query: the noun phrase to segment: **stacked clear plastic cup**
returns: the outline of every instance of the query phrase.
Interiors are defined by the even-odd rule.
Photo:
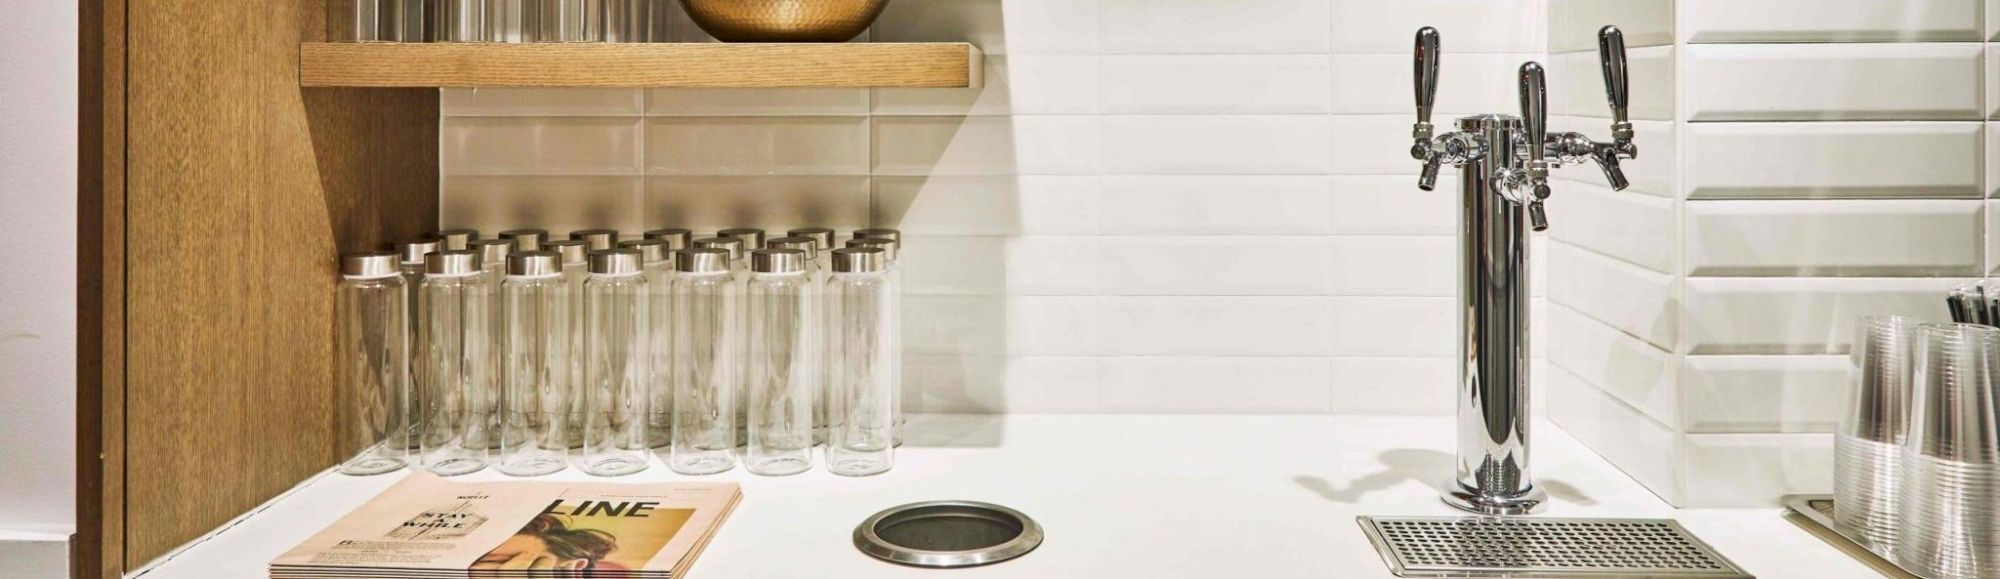
[[[1903,531],[1894,550],[1896,560],[1907,569],[1934,579],[2000,578],[2000,501],[2000,396],[1996,396],[1996,381],[2000,381],[2000,330],[1986,325],[1956,324],[1926,324],[1921,327],[1910,404],[1909,432],[1904,450],[1899,509]]]
[[[1847,405],[1836,438],[1834,490],[1836,522],[1859,532],[1871,542],[1871,547],[1883,552],[1893,548],[1900,529],[1898,512],[1901,448],[1908,432],[1909,400],[1917,339],[1922,320],[1899,316],[1872,316],[1859,319],[1850,356],[1852,366]]]

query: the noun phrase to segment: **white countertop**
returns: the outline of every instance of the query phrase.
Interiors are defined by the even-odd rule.
[[[1359,515],[1459,515],[1437,500],[1434,485],[1451,473],[1452,419],[1401,417],[930,415],[912,417],[909,441],[889,474],[857,479],[832,476],[821,469],[790,477],[756,477],[740,469],[704,479],[741,482],[745,498],[689,574],[697,579],[962,577],[967,578],[1143,577],[1350,578],[1393,577],[1355,521]],[[1555,500],[1545,516],[1673,518],[1760,579],[1878,577],[1882,574],[1783,517],[1781,509],[1675,510],[1562,432],[1544,421],[1534,431],[1533,473]],[[1019,559],[988,567],[943,571],[901,567],[873,560],[852,548],[853,526],[880,509],[913,501],[963,498],[998,503],[1026,512],[1044,526],[1047,539],[1041,548]],[[146,579],[264,578],[266,562],[405,476],[396,473],[371,477],[323,476],[144,572]],[[657,464],[646,472],[613,480],[635,482],[686,479]],[[589,479],[572,468],[551,479]],[[505,478],[491,470],[467,476],[474,479]]]

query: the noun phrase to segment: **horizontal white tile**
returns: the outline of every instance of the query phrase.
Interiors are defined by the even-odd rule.
[[[1985,243],[1987,276],[1991,276],[1996,272],[2000,272],[2000,235],[1995,235],[1994,232],[2000,232],[2000,201],[1988,199],[1986,203],[1985,220],[1987,234]]]
[[[2000,42],[2000,0],[1987,0],[1985,11],[1986,19],[1986,37],[1988,42]]]
[[[1020,114],[1089,114],[1098,111],[1099,89],[1098,57],[1091,55],[1015,55],[1011,56],[987,56],[984,68],[984,86],[976,88],[882,88],[873,90],[873,113],[879,115],[997,115]]]
[[[439,109],[443,116],[637,116],[643,113],[643,89],[547,88],[446,88],[439,91]]]
[[[631,232],[643,231],[641,204],[641,177],[535,177],[513,176],[445,176],[440,183],[440,224],[447,227],[495,231],[523,228],[540,228],[552,231],[570,231],[579,229],[608,228]]]
[[[1097,0],[1100,49],[1105,54],[1326,53],[1330,44],[1329,0]]]
[[[442,173],[451,175],[640,175],[642,149],[639,119],[615,117],[444,117],[440,123],[439,165]]]
[[[1408,55],[1412,49],[1414,34],[1420,27],[1431,26],[1440,30],[1441,47],[1445,54],[1541,52],[1545,49],[1543,35],[1546,24],[1541,3],[1531,0],[1332,0],[1333,35],[1332,48],[1335,53],[1391,53]]]
[[[1746,201],[1694,201],[1688,202],[1686,271],[1689,275],[1712,276],[1976,276],[1982,267],[1984,239],[1983,201],[1975,200],[1812,200]]]
[[[1455,235],[1458,216],[1458,192],[1456,187],[1445,185],[1428,192],[1418,189],[1415,175],[1360,176],[1342,175],[1332,177],[1333,199],[1333,233],[1344,235]]]
[[[1331,359],[1333,378],[1333,398],[1331,412],[1338,414],[1361,415],[1448,415],[1454,412],[1454,386],[1456,379],[1456,367],[1450,357],[1335,357]]]
[[[1987,118],[2000,120],[2000,44],[1989,43],[1986,47],[1985,68],[1984,76],[1986,81],[1985,98]]]
[[[1103,176],[1103,207],[1100,232],[1109,235],[1317,235],[1330,233],[1337,205],[1329,191],[1329,176],[1217,176],[1177,175],[1173,176]]]
[[[1940,322],[1946,318],[1941,296],[1946,289],[1964,280],[1943,278],[1698,278],[1687,278],[1683,351],[1692,354],[1844,354],[1850,345],[1854,318],[1864,315],[1906,315]]]
[[[1097,49],[1098,0],[918,0],[898,0],[888,4],[869,30],[874,42],[971,42],[989,54],[1094,54]]]
[[[1549,258],[1550,300],[1644,340],[1658,348],[1671,350],[1675,345],[1679,307],[1675,278],[1669,274],[1649,270],[1621,260],[1562,243],[1552,243]]]
[[[818,116],[814,117],[658,117],[649,119],[645,145],[650,174],[705,176],[794,175],[868,175],[868,118],[851,116]]]
[[[2000,198],[2000,154],[1995,154],[2000,152],[2000,122],[1987,122],[1985,126],[1985,136],[1986,152],[1983,156],[1985,160],[1984,167],[1985,193],[1988,198]]]
[[[1979,197],[1982,174],[1982,129],[1978,122],[1918,122],[1914,123],[1818,122],[1810,123],[1688,123],[1684,179],[1689,198],[1810,198]]]
[[[703,232],[732,227],[757,227],[772,231],[810,226],[844,229],[869,226],[869,178],[864,176],[800,176],[686,177],[655,176],[648,178],[644,212],[648,228],[679,227]]]
[[[951,116],[875,117],[873,138],[875,175],[1049,175],[1092,174],[1097,170],[1101,131],[1096,117],[1068,116]]]
[[[982,355],[909,355],[904,358],[905,412],[932,413],[1098,413],[1099,363],[1096,357],[1029,357]]]
[[[1547,201],[1550,237],[1661,272],[1673,271],[1676,233],[1676,209],[1673,200],[1623,192],[1613,192],[1606,188],[1577,183],[1562,187],[1559,195]]]
[[[1334,333],[1331,354],[1335,356],[1360,357],[1399,356],[1430,357],[1454,357],[1456,347],[1453,337],[1457,329],[1453,311],[1453,298],[1385,297],[1337,297],[1332,299],[1331,306]]]
[[[1457,292],[1457,238],[1445,236],[1339,236],[1331,240],[1331,293],[1342,296],[1433,297],[1451,297]]]
[[[1447,47],[1440,63],[1440,75],[1435,102],[1433,123],[1447,123],[1454,115],[1504,112],[1518,109],[1515,71],[1523,62],[1540,59],[1539,53],[1454,54]],[[1396,114],[1415,115],[1412,56],[1405,54],[1337,54],[1332,57],[1332,111],[1341,114]]]
[[[1100,260],[1097,272],[1101,291],[1107,295],[1180,296],[1313,296],[1326,295],[1333,262],[1327,238],[1303,237],[1105,237],[1101,239]]]
[[[1103,167],[1106,174],[1326,174],[1332,155],[1329,150],[1334,138],[1326,116],[1246,115],[1240,116],[1146,116],[1103,116]]]
[[[1686,48],[1686,117],[1694,121],[1771,120],[1969,120],[1983,118],[1981,71],[1983,46],[1969,43],[1872,43],[1864,44],[1796,44],[1693,45]],[[1635,88],[1634,99],[1644,92]]]
[[[1415,179],[1423,163],[1410,157],[1411,127],[1416,118],[1413,113],[1400,115],[1334,115],[1331,122],[1332,148],[1332,172],[1337,175],[1409,175],[1412,190],[1415,185]],[[1446,166],[1438,179],[1440,189],[1451,189],[1457,170]],[[1448,125],[1448,119],[1434,116],[1433,123],[1444,122]]]
[[[1622,160],[1619,164],[1630,184],[1625,192],[1673,198],[1677,193],[1676,179],[1683,169],[1677,161],[1681,153],[1677,145],[1677,123],[1662,121],[1633,121],[1634,143],[1639,152],[1638,158]],[[1603,119],[1569,116],[1559,116],[1551,119],[1550,130],[1577,132],[1597,140],[1605,141],[1610,139],[1608,123]],[[1556,178],[1598,185],[1608,185],[1609,181],[1600,167],[1594,162],[1587,161],[1579,164],[1565,166],[1553,173]]]
[[[1980,26],[1981,0],[1682,0],[1685,6],[1682,26],[1691,42],[1706,43],[1738,42],[1749,43],[1799,42],[1894,42],[1979,41],[1983,36]]]
[[[810,89],[789,88],[773,89],[756,88],[715,89],[662,88],[646,90],[647,114],[657,116],[831,116],[868,114],[869,90],[856,88]]]
[[[1833,437],[1828,434],[1689,434],[1684,437],[1684,479],[1687,485],[1686,507],[1777,507],[1782,496],[1790,494],[1830,492],[1833,461]]]
[[[898,228],[908,234],[971,235],[1086,235],[1098,232],[1101,193],[1098,176],[957,176],[913,177],[874,176],[871,220],[875,226]]]
[[[1845,393],[1852,365],[1846,356],[1687,356],[1683,372],[1685,429],[1693,433],[1718,433],[1833,432],[1847,403]]]
[[[1674,43],[1676,25],[1675,0],[1575,0],[1551,4],[1551,9],[1556,10],[1555,4],[1562,4],[1566,12],[1561,29],[1551,31],[1549,53],[1596,51],[1601,28],[1608,25],[1619,27],[1629,48],[1670,45]]]
[[[1671,425],[1677,420],[1679,403],[1679,363],[1671,353],[1567,308],[1554,307],[1549,318],[1554,325],[1550,332],[1552,362],[1580,379],[1613,396],[1662,424]]]
[[[923,236],[909,235],[907,247],[901,253],[900,260],[904,267],[903,284],[905,294],[1015,296],[1071,296],[1092,295],[1097,292],[1098,239],[1094,237],[1069,237]]]
[[[1677,463],[1680,453],[1677,432],[1559,368],[1550,371],[1548,413],[1554,422],[1572,436],[1671,504],[1680,504],[1682,493]]]
[[[913,354],[1049,356],[1087,356],[1096,354],[1099,331],[1097,298],[1083,297],[1033,297],[906,295],[903,299],[903,325],[904,351]]]
[[[1594,51],[1551,54],[1546,81],[1549,99],[1549,111],[1553,114],[1609,119],[1611,115],[1602,74],[1599,55]],[[1676,82],[1680,77],[1675,66],[1676,49],[1672,45],[1627,49],[1628,61],[1629,118],[1634,120],[1675,121]]]
[[[1104,355],[1125,356],[1324,356],[1330,344],[1333,316],[1325,298],[1222,297],[1105,298],[1100,316],[1100,350]]]
[[[1109,357],[1101,360],[1103,381],[1100,398],[1103,411],[1117,413],[1215,413],[1316,414],[1328,412],[1332,398],[1330,361],[1326,358],[1251,357]]]
[[[1101,57],[1102,109],[1107,114],[1260,114],[1327,113],[1332,75],[1325,55],[1264,54],[1260,55],[1113,55]]]

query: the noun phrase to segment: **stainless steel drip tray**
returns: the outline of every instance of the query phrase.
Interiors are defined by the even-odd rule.
[[[1616,577],[1752,579],[1750,575],[1670,519],[1495,518],[1477,517],[1363,517],[1357,520],[1397,577],[1546,577],[1555,578]]]

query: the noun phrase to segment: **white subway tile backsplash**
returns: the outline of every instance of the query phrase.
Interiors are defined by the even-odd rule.
[[[1986,24],[1986,39],[1990,42],[2000,42],[2000,0],[1986,0],[1985,16]]]
[[[1342,296],[1417,296],[1450,297],[1457,292],[1457,239],[1449,236],[1339,236],[1331,239],[1331,294]]]
[[[1672,271],[1675,258],[1676,206],[1672,200],[1627,192],[1613,192],[1609,188],[1577,183],[1561,188],[1561,197],[1552,197],[1547,203],[1550,237],[1661,272]]]
[[[1634,142],[1640,153],[1637,158],[1624,160],[1620,164],[1630,184],[1624,192],[1672,198],[1677,195],[1676,179],[1682,168],[1679,160],[1681,153],[1677,144],[1677,123],[1662,121],[1633,121],[1635,135]],[[1569,116],[1553,117],[1549,125],[1552,131],[1572,131],[1600,140],[1610,139],[1609,124],[1603,119]],[[1566,166],[1553,173],[1557,178],[1601,186],[1610,184],[1602,171],[1594,161]]]
[[[1833,461],[1833,437],[1826,434],[1684,434],[1683,470],[1688,503],[1712,507],[1776,507],[1778,497],[1789,494],[1830,492]]]
[[[642,215],[641,177],[615,176],[445,176],[440,183],[440,226],[452,228],[471,228],[483,231],[500,231],[519,228],[542,228],[560,234],[579,229],[608,228],[634,233],[645,230]]]
[[[1110,235],[1322,235],[1331,233],[1337,205],[1329,190],[1329,176],[1208,176],[1178,175],[1170,176],[1104,176],[1100,232]]]
[[[1273,414],[1326,413],[1332,404],[1332,372],[1328,358],[1252,357],[1108,357],[1101,360],[1103,379],[1100,398],[1103,411],[1133,413],[1246,413]]]
[[[1040,296],[1083,296],[1096,294],[1099,239],[1092,237],[1033,236],[1029,237],[959,236],[926,236],[908,235],[908,248],[902,251],[901,260],[905,266],[903,281],[905,294]]]
[[[1329,150],[1334,140],[1327,117],[1279,115],[1187,116],[1103,116],[1103,167],[1106,174],[1265,174],[1298,175],[1325,174],[1333,155]]]
[[[1537,53],[1455,54],[1447,46],[1442,60],[1433,122],[1447,125],[1453,116],[1516,111],[1518,107],[1515,71],[1524,62],[1541,58]],[[1407,52],[1400,54],[1337,54],[1332,57],[1332,111],[1341,114],[1414,114],[1412,58]]]
[[[1989,43],[1986,47],[1984,78],[1986,82],[1985,96],[1986,118],[1991,119],[2000,119],[2000,44]]]
[[[813,117],[658,117],[648,119],[646,142],[649,172],[655,175],[702,176],[801,175],[868,175],[868,118],[847,116],[817,116]]]
[[[1278,114],[1327,112],[1333,77],[1325,55],[1272,55],[1110,55],[1101,57],[1102,108],[1106,114]]]
[[[653,115],[690,116],[820,116],[868,115],[869,90],[856,88],[810,89],[766,89],[760,88],[710,89],[666,88],[646,90],[647,112]]]
[[[874,174],[879,175],[919,176],[924,175],[1066,175],[1091,174],[1097,171],[1101,132],[1096,117],[1068,116],[916,116],[912,117],[873,117]]]
[[[1983,263],[1983,202],[1978,200],[1862,200],[1828,201],[1789,200],[1783,201],[1692,201],[1688,203],[1686,272],[1699,276],[1977,276]]]
[[[1547,82],[1549,112],[1553,114],[1607,119],[1611,117],[1598,52],[1592,51],[1551,54]],[[1629,118],[1633,120],[1670,121],[1675,119],[1676,71],[1675,62],[1676,48],[1671,45],[1639,48],[1628,47]]]
[[[1545,50],[1544,33],[1546,25],[1542,3],[1534,0],[1333,0],[1331,5],[1333,28],[1332,50],[1336,53],[1390,53],[1408,55],[1412,48],[1414,33],[1422,26],[1439,28],[1442,48],[1448,62],[1453,54],[1541,52]],[[1448,64],[1446,70],[1453,70],[1457,66]]]
[[[1100,316],[1100,353],[1117,356],[1325,356],[1331,344],[1334,316],[1325,298],[1283,297],[1139,297],[1103,300]],[[1397,320],[1400,325],[1410,320]]]
[[[869,30],[875,42],[971,42],[989,54],[1095,54],[1098,46],[1098,0],[918,0],[898,0],[889,4]]]
[[[1417,189],[1417,177],[1412,175],[1360,176],[1342,175],[1332,177],[1333,199],[1333,233],[1343,235],[1456,235],[1459,208],[1457,204],[1459,194],[1445,177],[1440,177],[1440,186],[1431,192]]]
[[[882,176],[871,179],[874,192],[869,221],[878,226],[896,228],[913,235],[1086,235],[1098,232],[1100,207],[1119,208],[1122,204],[1101,202],[1100,179],[1094,176]]]
[[[1688,123],[1685,178],[1690,199],[1751,198],[1824,198],[1979,197],[1982,177],[1982,128],[1978,122],[1918,122],[1896,123],[1857,122],[1811,123]]]
[[[1099,331],[1097,298],[912,295],[903,297],[905,351],[914,354],[1045,356],[1089,356],[1097,353]]]
[[[1570,435],[1599,454],[1671,504],[1681,504],[1679,434],[1672,428],[1656,421],[1559,367],[1550,371],[1548,410],[1550,417]]]
[[[1627,262],[1564,243],[1552,243],[1549,262],[1550,300],[1643,340],[1658,348],[1670,350],[1675,348],[1680,307],[1674,275],[1645,269]]]
[[[1092,55],[988,55],[984,68],[984,85],[978,88],[874,88],[872,112],[877,115],[982,115],[1091,114],[1097,112],[1099,96],[1099,57]]]
[[[635,89],[553,88],[446,88],[439,91],[439,105],[442,116],[640,116],[644,109],[644,91]]]
[[[1984,48],[1979,44],[1959,43],[1862,44],[1761,44],[1688,46],[1685,86],[1687,117],[1691,121],[1776,120],[1971,120],[1983,117],[1981,71]]]
[[[1331,361],[1334,395],[1330,412],[1337,414],[1366,415],[1450,415],[1454,410],[1454,384],[1456,380],[1456,368],[1451,357],[1333,357]]]
[[[1411,126],[1415,119],[1413,112],[1401,115],[1335,115],[1331,117],[1332,174],[1341,175],[1409,175],[1412,190],[1422,163],[1409,156]],[[1456,169],[1445,167],[1439,178],[1440,189],[1449,189],[1455,180]],[[1433,123],[1449,120],[1444,118],[1434,118]]]
[[[445,117],[441,119],[439,152],[441,172],[448,175],[640,175],[641,151],[640,119],[620,117]]]
[[[1905,315],[1937,321],[1944,317],[1941,292],[1962,280],[1945,278],[1714,278],[1692,277],[1687,279],[1683,351],[1692,354],[1845,354],[1852,338],[1853,320],[1861,315]]]
[[[1685,4],[1683,29],[1691,42],[1703,43],[1846,42],[1904,42],[1979,41],[1983,35],[1980,26],[1981,0],[1682,0]]]
[[[862,227],[869,223],[869,178],[864,176],[737,176],[713,177],[685,176],[655,176],[647,178],[644,212],[647,228],[680,227],[704,232],[733,227],[758,227],[773,231],[806,226],[822,226],[843,229]]]
[[[1220,54],[1253,53],[1326,53],[1330,43],[1330,0],[1097,0],[1100,47],[1104,54]]]
[[[1176,236],[1172,237],[1102,237],[1097,270],[1101,291],[1107,295],[1162,296],[1314,296],[1327,294],[1329,279],[1336,275],[1326,237],[1221,237]]]
[[[1694,433],[1757,433],[1788,432],[1811,433],[1834,432],[1847,401],[1845,394],[1852,364],[1846,356],[1687,356],[1682,372],[1685,404],[1683,414],[1687,431]]]
[[[1614,25],[1619,27],[1629,48],[1671,45],[1675,42],[1676,20],[1675,0],[1572,0],[1564,2],[1552,2],[1552,11],[1555,4],[1565,4],[1567,15],[1560,30],[1551,30],[1549,53],[1596,51],[1599,31],[1603,26]]]
[[[1331,300],[1333,331],[1332,355],[1350,357],[1380,357],[1395,356],[1448,357],[1456,355],[1453,337],[1457,327],[1453,314],[1454,298],[1384,297],[1336,297]]]
[[[1661,424],[1670,425],[1676,423],[1680,397],[1678,364],[1672,353],[1563,307],[1555,307],[1548,318],[1555,324],[1550,333],[1552,342],[1551,361],[1576,377],[1647,415]]]
[[[1985,148],[1981,155],[1985,160],[1984,167],[1985,195],[1990,198],[2000,198],[2000,122],[1987,122],[1985,126],[1984,134],[1985,138]]]
[[[910,412],[940,413],[1098,413],[1099,365],[1097,357],[1064,357],[977,355],[912,355],[905,356],[905,411]]]

